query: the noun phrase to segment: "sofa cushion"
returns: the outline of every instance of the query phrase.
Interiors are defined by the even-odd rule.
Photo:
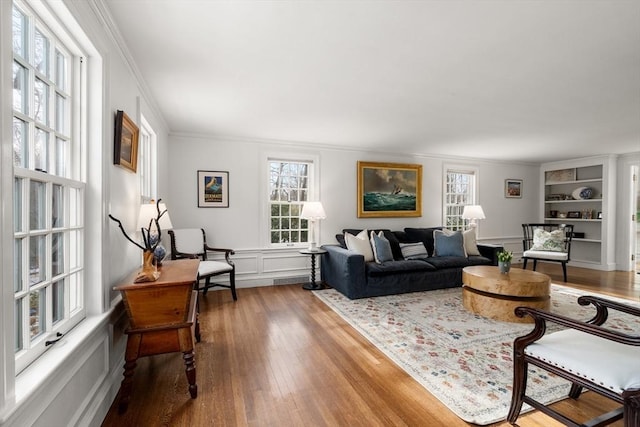
[[[369,239],[367,235],[367,230],[362,230],[357,236],[350,233],[345,233],[345,242],[349,250],[357,253],[364,256],[364,262],[374,261],[373,253]]]
[[[434,251],[434,243],[433,232],[436,230],[441,230],[443,227],[433,227],[429,228],[405,228],[404,230],[408,242],[423,242],[427,250],[429,256],[432,256]]]
[[[379,264],[384,262],[391,261],[394,259],[389,240],[385,237],[383,232],[381,231],[377,234],[372,230],[370,241],[374,256],[375,262]]]
[[[461,232],[455,232],[450,234],[443,230],[436,230],[434,233],[434,256],[438,257],[445,256],[455,256],[466,257],[464,245],[464,239]]]
[[[460,268],[472,265],[474,265],[473,262],[469,258],[457,256],[436,256],[429,258],[429,263],[433,265],[437,269],[456,268]],[[482,258],[480,257],[473,257],[476,258]]]
[[[366,274],[370,276],[380,276],[396,274],[401,274],[409,272],[432,271],[437,270],[431,263],[424,260],[404,260],[402,261],[391,261],[380,264],[373,262],[366,263],[365,266]]]
[[[480,252],[477,246],[476,232],[477,231],[473,228],[462,232],[464,241],[464,246],[467,256],[475,255],[476,256],[481,256]]]
[[[420,259],[424,259],[428,258],[428,254],[426,248],[422,242],[418,242],[414,243],[399,243],[402,255],[405,260]]]

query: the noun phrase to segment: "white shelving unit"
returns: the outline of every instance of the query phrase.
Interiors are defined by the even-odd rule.
[[[574,231],[579,237],[574,236],[572,245],[570,265],[603,270],[611,270],[615,269],[613,245],[615,213],[615,158],[608,156],[603,156],[542,164],[541,170],[541,193],[543,222],[556,222],[574,225]],[[591,191],[590,197],[580,197],[578,189],[586,187]]]

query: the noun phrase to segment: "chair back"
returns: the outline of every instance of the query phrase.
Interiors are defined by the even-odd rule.
[[[560,229],[562,236],[562,251],[570,255],[571,243],[573,235],[573,230],[574,226],[570,224],[533,223],[528,224],[522,224],[524,236],[523,239],[523,251],[530,250],[534,245],[534,237],[536,229],[541,229],[550,233]]]
[[[204,260],[205,252],[205,239],[204,230],[196,228],[189,229],[174,229],[169,231],[171,238],[172,259],[185,258],[181,255],[196,255],[200,257]]]

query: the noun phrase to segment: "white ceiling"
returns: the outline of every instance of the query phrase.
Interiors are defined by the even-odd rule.
[[[137,66],[160,109],[172,133],[297,142],[379,151],[536,162],[580,157],[608,153],[640,152],[640,0],[544,1],[440,0],[424,1],[320,1],[104,0]]]

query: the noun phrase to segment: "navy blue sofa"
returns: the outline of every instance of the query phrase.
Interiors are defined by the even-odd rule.
[[[328,252],[321,258],[321,276],[324,283],[339,291],[349,298],[354,299],[403,293],[457,287],[462,285],[462,269],[467,266],[478,265],[497,265],[497,254],[503,247],[499,245],[477,245],[482,256],[457,257],[449,256],[434,256],[434,244],[433,231],[443,227],[430,227],[428,228],[406,228],[402,231],[380,230],[373,230],[377,233],[382,231],[391,244],[394,260],[378,264],[374,262],[365,262],[363,255],[347,250],[344,241],[344,232],[358,234],[361,230],[349,229],[343,230],[343,234],[336,235],[339,244],[321,246]],[[423,242],[430,257],[424,259],[406,260],[402,257],[400,243]]]

